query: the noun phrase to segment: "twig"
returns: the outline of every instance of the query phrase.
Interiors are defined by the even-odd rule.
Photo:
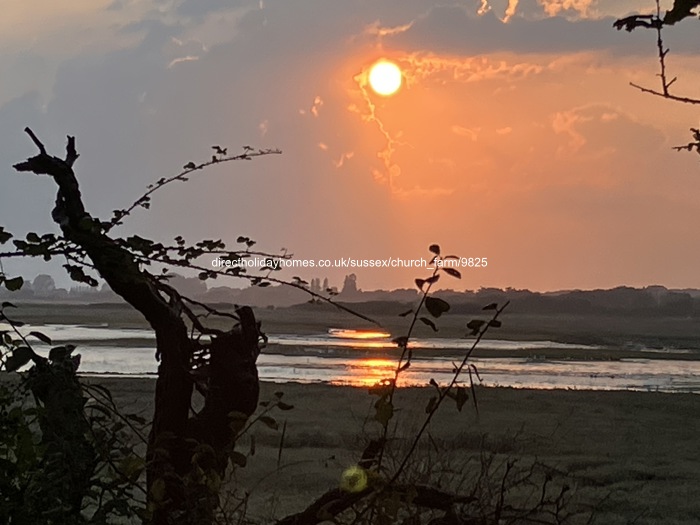
[[[123,218],[129,215],[132,211],[150,200],[150,196],[159,189],[175,181],[188,181],[186,175],[190,174],[195,171],[211,166],[211,165],[240,160],[250,160],[255,157],[274,154],[280,154],[283,152],[278,149],[264,149],[266,150],[250,151],[247,150],[240,154],[221,158],[213,157],[211,161],[206,162],[196,165],[192,163],[191,167],[187,167],[182,171],[176,175],[161,180],[151,187],[140,197],[133,202],[128,208],[118,211],[113,219],[103,227],[106,232],[110,231],[114,226],[118,225]]]

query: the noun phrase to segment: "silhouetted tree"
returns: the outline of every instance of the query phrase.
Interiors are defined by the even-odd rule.
[[[62,236],[29,234],[26,241],[13,240],[18,252],[3,255],[41,255],[47,260],[59,254],[67,258],[66,269],[74,280],[95,286],[98,282],[85,271],[96,271],[114,291],[143,315],[155,332],[159,365],[156,385],[154,418],[148,444],[147,461],[148,522],[159,525],[174,524],[205,524],[213,521],[218,499],[218,481],[223,477],[232,453],[237,431],[257,407],[259,387],[255,362],[259,352],[259,342],[263,336],[250,307],[239,308],[236,315],[228,314],[233,326],[227,331],[207,327],[190,302],[167,283],[167,275],[154,275],[146,269],[153,261],[184,267],[195,267],[194,260],[203,254],[224,250],[225,246],[219,241],[205,241],[189,248],[180,237],[172,248],[137,236],[124,239],[111,236],[109,231],[137,206],[147,207],[151,192],[172,180],[185,180],[184,175],[209,164],[188,165],[183,173],[169,180],[162,179],[130,208],[116,211],[113,221],[101,221],[89,213],[84,205],[73,167],[78,155],[73,137],[68,137],[65,159],[51,156],[31,130],[27,131],[40,153],[14,166],[17,171],[50,176],[59,188],[51,218],[59,225]],[[191,412],[192,398],[195,388],[204,395],[204,407],[197,413]],[[18,289],[22,283],[21,278],[9,279],[2,276],[7,289]],[[219,157],[216,162],[266,154],[271,152],[246,153],[226,159]],[[1,229],[3,243],[12,235]],[[227,253],[228,258],[240,257],[241,253]],[[246,243],[248,249],[254,242],[248,239]]]

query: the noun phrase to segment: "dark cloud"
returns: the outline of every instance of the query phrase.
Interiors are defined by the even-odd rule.
[[[428,14],[417,19],[410,29],[386,39],[395,47],[461,55],[504,51],[522,53],[561,53],[581,51],[606,51],[620,55],[646,55],[654,53],[655,36],[651,32],[640,30],[630,33],[617,31],[612,26],[614,18],[568,20],[562,17],[528,19],[516,16],[504,24],[493,11],[479,17],[458,6],[440,6],[432,8]],[[667,31],[669,42],[673,42],[673,53],[694,54],[700,52],[700,41],[697,37],[697,28],[687,23]]]

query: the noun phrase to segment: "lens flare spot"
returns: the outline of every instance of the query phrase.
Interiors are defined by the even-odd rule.
[[[367,473],[362,467],[356,466],[351,466],[342,473],[340,486],[341,490],[348,492],[355,493],[363,491],[367,487],[368,481]]]

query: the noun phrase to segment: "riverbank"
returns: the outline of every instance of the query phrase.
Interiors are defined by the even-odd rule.
[[[680,394],[477,388],[479,414],[468,404],[459,413],[452,402],[445,404],[431,426],[431,444],[422,451],[428,455],[432,446],[441,450],[429,463],[435,477],[456,469],[468,483],[472,469],[482,453],[493,454],[497,461],[514,458],[524,465],[537,461],[551,467],[572,486],[572,504],[595,510],[598,524],[631,524],[694,524],[700,514],[700,450],[697,445],[700,430],[700,396]],[[293,410],[271,412],[278,424],[278,430],[257,423],[250,432],[255,436],[255,453],[237,474],[239,484],[249,492],[248,517],[263,520],[300,510],[315,497],[339,483],[342,471],[357,461],[367,437],[379,426],[371,420],[373,398],[366,389],[315,384],[262,384],[261,401],[272,397],[275,391],[284,391],[284,401],[294,406]],[[110,388],[118,404],[125,410],[151,417],[155,380],[135,378],[90,378]],[[415,430],[425,414],[424,409],[432,393],[428,388],[409,388],[397,393],[397,448]],[[249,437],[240,441],[239,451],[250,453]]]

